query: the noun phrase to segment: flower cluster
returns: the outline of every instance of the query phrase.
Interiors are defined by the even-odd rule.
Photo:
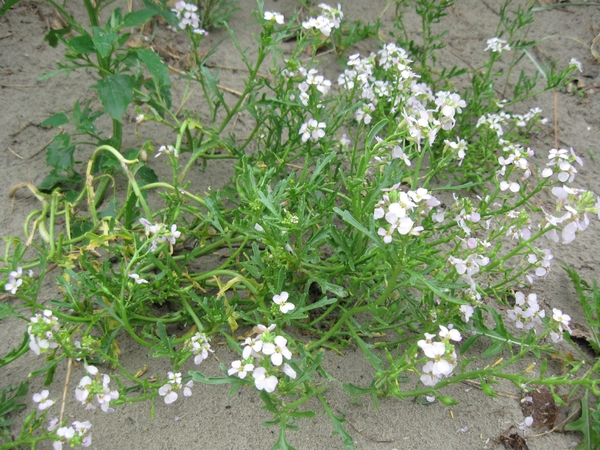
[[[29,325],[27,330],[30,340],[29,347],[37,356],[48,351],[48,349],[53,349],[58,347],[58,343],[55,338],[55,333],[59,332],[60,326],[58,322],[58,318],[54,316],[51,310],[44,310],[42,314],[37,314],[30,319]]]
[[[340,3],[337,8],[333,8],[322,2],[319,6],[322,10],[321,15],[315,18],[311,18],[301,24],[306,30],[313,29],[313,28],[319,30],[324,36],[328,37],[331,33],[332,29],[339,29],[343,16]]]
[[[496,37],[488,39],[486,43],[488,44],[484,51],[492,50],[492,52],[501,53],[505,51],[510,51],[511,49],[510,45],[508,44],[506,40]]]
[[[173,224],[170,228],[166,225],[161,223],[157,224],[153,224],[144,218],[140,218],[138,222],[144,226],[146,235],[154,238],[151,245],[151,251],[155,251],[160,243],[166,242],[168,241],[171,245],[175,245],[177,239],[181,236],[181,232],[177,230],[177,225]]]
[[[579,189],[573,188],[563,185],[562,187],[556,186],[552,188],[552,193],[557,199],[556,210],[554,216],[544,211],[545,215],[545,227],[553,226],[556,227],[562,227],[561,235],[563,244],[567,244],[573,241],[576,237],[577,233],[585,230],[589,224],[589,220],[588,213],[598,214],[600,210],[600,197],[594,205],[594,198],[591,192]],[[559,236],[556,228],[549,230],[546,236],[556,242],[559,242]]]
[[[372,113],[377,109],[385,112],[387,116],[399,113],[403,117],[399,126],[408,129],[409,135],[408,140],[416,143],[418,150],[425,139],[432,146],[439,131],[452,129],[456,124],[455,115],[461,113],[466,104],[457,93],[441,91],[434,95],[426,84],[416,82],[418,75],[411,68],[411,62],[406,51],[392,43],[384,45],[378,53],[362,59],[358,54],[350,56],[347,63],[349,67],[338,78],[338,84],[351,91],[358,87],[363,104],[357,110],[356,117],[358,122],[371,123]]]
[[[421,382],[427,386],[434,386],[444,377],[450,376],[457,363],[457,356],[453,345],[449,341],[460,341],[462,338],[459,332],[450,325],[447,327],[440,325],[439,342],[434,341],[437,335],[425,333],[425,339],[418,341],[417,345],[421,348],[423,352],[430,360],[426,362],[422,369]]]
[[[92,442],[92,435],[90,431],[92,424],[88,421],[83,422],[75,421],[68,427],[61,427],[56,430],[56,434],[58,439],[53,442],[53,450],[63,450],[63,444],[68,443],[71,448],[80,444],[83,447],[89,447]],[[49,431],[53,431],[56,425],[53,421],[49,428]]]
[[[256,337],[248,337],[243,344],[244,348],[242,354],[243,360],[233,361],[227,373],[231,376],[235,375],[242,379],[246,377],[248,373],[252,372],[256,388],[270,393],[274,392],[279,382],[277,374],[281,371],[291,378],[296,378],[296,372],[289,364],[284,363],[284,359],[290,360],[292,356],[291,352],[287,347],[287,338],[271,332],[277,325],[273,324],[268,327],[259,324],[257,327],[260,332]],[[256,367],[254,363],[262,363],[261,366]]]
[[[22,285],[23,281],[22,277],[23,275],[23,271],[21,267],[17,267],[17,269],[9,273],[9,278],[8,283],[5,284],[5,290],[9,292],[13,295],[17,293],[19,287]],[[32,276],[32,270],[29,271],[29,276]]]
[[[331,87],[331,80],[325,79],[323,75],[319,75],[317,70],[313,68],[307,71],[304,67],[299,67],[298,70],[299,74],[303,77],[303,81],[297,86],[300,91],[299,99],[304,106],[308,106],[311,95],[311,93],[315,96],[314,90],[319,91],[322,95],[326,95],[329,91]],[[317,107],[322,107],[322,104],[318,104]]]
[[[532,293],[525,298],[525,295],[521,292],[515,292],[515,307],[507,312],[509,318],[514,321],[517,328],[527,331],[542,323],[541,319],[545,317],[545,311],[540,308],[537,299],[537,295]]]
[[[211,349],[210,343],[210,339],[203,333],[196,333],[186,344],[191,351],[195,356],[194,363],[199,366],[202,362],[208,358],[209,352],[211,353],[215,351]]]
[[[537,123],[545,124],[549,119],[541,117],[542,110],[538,107],[534,107],[524,114],[515,114],[502,111],[495,113],[489,113],[485,114],[479,118],[475,128],[485,127],[494,132],[499,139],[501,145],[511,144],[507,141],[502,139],[506,132],[506,128],[511,129],[515,127],[518,129],[527,129]],[[497,106],[501,108],[505,105],[501,103]]]
[[[168,372],[168,382],[161,387],[160,387],[158,391],[159,395],[163,396],[165,404],[170,404],[176,401],[178,397],[177,390],[183,390],[183,395],[186,397],[190,397],[192,394],[191,387],[193,387],[193,381],[191,380],[184,385],[182,385],[182,377],[181,373]]]
[[[383,237],[384,242],[388,244],[392,242],[394,230],[401,235],[419,235],[423,228],[422,226],[415,226],[415,222],[413,219],[417,216],[427,216],[432,209],[441,204],[436,198],[429,194],[427,190],[423,188],[419,188],[415,191],[410,190],[407,192],[400,190],[400,184],[397,184],[388,189],[382,189],[385,193],[380,201],[375,205],[374,214],[375,220],[384,219],[388,224],[387,228],[381,227],[378,230],[378,234]]]
[[[187,26],[191,29],[193,33],[203,36],[207,36],[208,34],[205,30],[200,27],[200,18],[196,12],[199,9],[196,5],[182,1],[178,1],[175,5],[175,7],[171,9],[176,15],[179,22],[178,25],[181,30],[184,30]]]
[[[537,255],[533,253],[528,255],[527,261],[531,266],[535,268],[534,272],[526,275],[526,277],[529,283],[532,284],[534,280],[534,277],[546,277],[550,270],[551,263],[553,256],[550,249],[542,249],[541,252],[541,260]]]
[[[87,409],[95,409],[91,402],[95,398],[100,406],[101,410],[105,412],[111,412],[114,410],[110,406],[110,402],[119,398],[119,393],[115,390],[111,391],[109,386],[110,382],[110,377],[105,374],[101,374],[95,366],[87,365],[86,370],[88,374],[81,379],[75,391],[76,398],[82,405],[86,405]]]
[[[569,150],[563,149],[551,149],[548,157],[550,161],[545,165],[549,166],[542,171],[542,176],[545,178],[551,177],[558,168],[558,174],[557,176],[558,180],[564,183],[573,181],[577,172],[573,163],[577,162],[581,168],[583,166],[583,162],[581,158],[575,154],[573,147]]]

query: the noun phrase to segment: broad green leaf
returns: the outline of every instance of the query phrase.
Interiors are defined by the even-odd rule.
[[[101,101],[108,114],[114,119],[120,121],[128,106],[133,100],[134,79],[130,76],[121,74],[114,74],[98,81],[96,85],[92,87],[97,90]]]
[[[46,153],[46,162],[48,166],[52,167],[59,172],[72,169],[74,164],[74,159],[73,155],[76,147],[70,143],[70,135],[66,134],[58,134],[47,148]]]
[[[61,112],[54,115],[50,117],[44,121],[40,124],[43,127],[58,127],[67,123],[68,123],[68,119],[66,115],[66,114]]]
[[[56,48],[61,37],[65,35],[71,31],[71,27],[66,27],[68,28],[63,28],[55,30],[50,30],[46,35],[44,39],[44,40],[48,42],[51,47]]]
[[[102,58],[106,58],[111,52],[113,46],[113,42],[118,39],[119,35],[115,33],[107,33],[99,27],[92,27],[93,33],[92,39],[96,50]]]
[[[152,76],[160,86],[170,87],[171,83],[169,71],[167,65],[163,61],[160,56],[153,51],[148,49],[138,49],[137,53],[141,61],[143,61]]]
[[[94,43],[92,39],[89,35],[79,36],[75,37],[68,41],[67,45],[74,50],[80,54],[86,55],[94,52],[95,48]]]
[[[149,167],[144,165],[137,170],[136,175],[139,175],[141,182],[137,183],[141,186],[152,183],[158,182],[159,178],[153,169]]]
[[[135,27],[141,25],[145,23],[158,13],[158,11],[150,9],[141,9],[143,10],[134,11],[125,15],[122,23],[120,27]]]

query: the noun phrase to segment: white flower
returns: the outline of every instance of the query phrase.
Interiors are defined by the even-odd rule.
[[[571,319],[571,318],[568,314],[563,314],[562,311],[555,308],[553,308],[553,320],[559,323],[559,329],[562,333],[563,331],[563,325],[571,334],[571,328],[570,330],[569,323]]]
[[[262,349],[262,353],[268,356],[271,356],[271,363],[275,366],[280,366],[283,362],[284,357],[289,360],[291,359],[292,355],[290,351],[287,347],[287,339],[282,336],[277,336],[274,341],[274,343],[264,343]]]
[[[270,21],[274,21],[281,25],[285,24],[284,23],[284,17],[282,14],[275,12],[266,11],[265,13],[264,11],[264,20]]]
[[[260,367],[254,370],[253,375],[255,381],[255,385],[258,390],[264,390],[269,393],[274,392],[278,383],[278,379],[273,375],[269,375],[264,367]]]
[[[27,330],[30,340],[29,346],[32,351],[38,355],[47,351],[52,348],[57,348],[58,344],[55,339],[54,334],[59,331],[60,325],[58,322],[58,318],[53,315],[51,310],[45,310],[42,314],[37,314],[30,319],[29,325]]]
[[[506,191],[504,190],[510,189],[511,192],[515,193],[519,192],[520,188],[520,185],[516,182],[509,182],[504,180],[500,182],[500,187],[501,191]]]
[[[460,310],[463,315],[463,318],[464,322],[469,322],[470,319],[474,312],[474,308],[470,305],[461,305]]]
[[[506,40],[501,39],[497,37],[495,37],[487,40],[488,45],[485,49],[485,51],[491,50],[492,52],[496,52],[501,53],[506,50],[511,50],[511,47],[508,45]]]
[[[134,280],[138,284],[147,284],[148,282],[147,280],[143,279],[137,274],[134,273],[132,274],[127,275]]]
[[[193,381],[190,380],[185,386],[182,386],[182,380],[181,373],[168,372],[168,382],[164,385],[158,391],[159,395],[163,396],[166,404],[170,404],[177,400],[178,396],[175,390],[179,390],[183,388],[183,395],[187,397],[191,396],[192,392],[190,388],[193,386]]]
[[[520,423],[519,425],[519,429],[523,431],[532,425],[534,421],[532,416],[530,416],[525,418],[524,422]]]
[[[11,294],[15,295],[18,289],[21,285],[23,281],[21,278],[17,278],[9,277],[9,282],[5,284],[5,290],[10,292]]]
[[[173,154],[175,158],[178,158],[179,154],[179,153],[175,147],[171,145],[166,146],[162,145],[163,146],[160,146],[156,155],[154,156],[156,157],[160,156],[162,154]]]
[[[214,352],[210,346],[210,339],[203,333],[196,333],[190,340],[188,344],[191,348],[192,353],[195,355],[194,362],[197,365],[201,364],[202,361],[208,358],[209,352]]]
[[[571,58],[570,62],[569,63],[569,67],[576,68],[581,73],[583,72],[582,63],[578,60],[575,58]]]
[[[444,339],[456,341],[460,341],[462,338],[459,331],[453,328],[449,330],[448,328],[442,325],[439,325],[440,330],[439,335],[442,339]]]
[[[245,378],[248,372],[252,372],[254,369],[254,364],[243,364],[241,360],[236,360],[231,363],[231,367],[228,371],[228,376],[237,375],[241,380]]]
[[[321,138],[325,137],[325,130],[326,126],[325,122],[319,122],[314,119],[309,119],[308,122],[302,124],[299,133],[302,137],[302,142],[306,142],[309,140],[313,142],[317,142]]]
[[[295,371],[289,364],[285,363],[283,365],[283,369],[284,373],[290,377],[290,378],[295,379],[297,375]]]
[[[74,421],[70,427],[61,427],[55,432],[60,439],[53,443],[54,450],[63,450],[63,443],[68,443],[71,448],[79,444],[83,447],[89,447],[92,442],[92,436],[90,431],[92,424],[88,421],[82,422],[78,421]]]
[[[280,310],[284,315],[295,308],[295,305],[291,303],[287,302],[289,295],[287,292],[283,291],[282,293],[273,297],[273,302],[279,306]]]
[[[42,411],[52,406],[55,402],[54,400],[48,399],[49,394],[49,390],[43,390],[39,393],[35,393],[33,396],[33,402],[38,403],[38,407],[40,411]]]

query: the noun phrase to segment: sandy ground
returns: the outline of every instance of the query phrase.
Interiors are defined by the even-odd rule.
[[[95,98],[89,87],[95,81],[92,75],[81,72],[40,82],[35,80],[41,73],[51,71],[62,57],[62,48],[53,49],[43,40],[52,11],[44,2],[23,1],[0,20],[0,178],[2,182],[0,201],[0,227],[5,235],[22,235],[22,221],[37,204],[21,190],[14,201],[8,198],[9,187],[22,182],[40,183],[47,173],[43,148],[53,137],[56,131],[37,127],[44,119],[61,110],[69,111],[76,99]],[[438,403],[426,407],[409,400],[381,399],[377,411],[369,398],[350,399],[341,388],[342,381],[367,386],[373,371],[359,351],[349,350],[343,357],[327,352],[324,366],[339,380],[331,383],[325,397],[333,409],[347,419],[346,428],[354,436],[357,449],[469,449],[502,448],[494,442],[506,429],[523,421],[514,387],[501,385],[505,396],[490,398],[474,387],[458,384],[443,392],[461,402],[450,409]],[[255,390],[246,389],[229,398],[227,386],[195,386],[194,395],[169,406],[157,400],[154,420],[150,418],[150,403],[123,405],[113,413],[83,411],[72,397],[67,405],[67,416],[76,420],[90,420],[93,424],[93,449],[264,449],[272,446],[278,430],[261,425],[270,418]],[[530,39],[546,38],[538,47],[540,54],[566,65],[572,56],[583,62],[584,73],[579,77],[588,88],[599,82],[600,67],[591,54],[588,46],[600,30],[600,9],[596,7],[570,7],[536,13]],[[578,186],[600,192],[598,135],[600,131],[600,104],[598,94],[592,90],[581,96],[558,92],[558,108],[555,112],[552,92],[532,101],[526,107],[540,106],[552,121],[557,113],[561,147],[573,147],[585,160],[586,166],[579,171]],[[484,56],[485,40],[495,35],[500,1],[458,0],[440,27],[449,29],[439,65],[475,66]],[[598,238],[600,225],[596,222],[570,246],[554,247],[555,263],[553,277],[535,286],[548,308],[559,307],[579,322],[584,322],[568,279],[559,267],[561,262],[577,269],[584,278],[600,278]],[[339,436],[332,436],[332,427],[326,415],[300,422],[300,432],[289,432],[289,443],[300,449],[344,448]],[[249,12],[256,4],[250,0],[240,0],[240,10],[232,17],[231,26],[251,59],[255,54],[252,33],[258,30]],[[121,342],[124,364],[133,371],[147,364],[149,373],[163,373],[170,369],[168,361],[155,360],[129,342]],[[385,0],[348,0],[342,3],[347,19],[373,21],[386,8]],[[29,354],[0,371],[0,388],[24,379],[30,371],[43,365],[41,359]],[[526,441],[530,449],[565,449],[582,440],[580,435],[553,433]],[[227,164],[212,164],[198,176],[195,188],[199,191],[224,184],[231,173]],[[21,340],[23,323],[3,322],[0,331],[1,352],[5,354]],[[224,66],[241,67],[237,53],[227,39],[212,62]],[[265,10],[279,11],[288,17],[300,6],[297,0],[265,0]],[[241,71],[221,70],[220,83],[238,91],[244,81]],[[551,125],[546,136],[538,136],[535,149],[543,155],[555,145]],[[331,55],[323,57],[330,79],[335,80],[341,69]],[[217,345],[216,356],[227,365],[235,357],[224,345]],[[158,144],[170,143],[170,137],[156,130],[142,130]],[[218,361],[212,357],[201,366],[207,375],[218,375]],[[378,48],[376,40],[361,41],[355,50],[365,54]],[[59,397],[66,370],[66,366],[58,368],[53,389]],[[226,36],[224,30],[214,30],[205,42],[207,49]],[[130,122],[124,133],[127,147],[139,145]],[[383,15],[382,38],[389,39],[391,8]],[[183,84],[175,76],[174,105],[182,98]],[[193,95],[186,107],[203,112],[199,98]],[[38,392],[44,380],[32,378],[30,393]],[[414,38],[419,39],[418,20],[410,21]],[[81,16],[83,8],[73,0],[67,3]],[[72,388],[83,374],[81,369],[72,374]],[[323,410],[316,401],[311,406],[318,412]],[[51,448],[48,443],[37,448]]]

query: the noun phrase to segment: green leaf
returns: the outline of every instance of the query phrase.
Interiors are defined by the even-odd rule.
[[[383,370],[383,366],[382,359],[375,355],[370,349],[374,347],[374,346],[363,341],[358,335],[352,326],[350,326],[349,331],[351,335],[359,345],[368,360],[375,369],[375,370],[379,371]]]
[[[571,431],[580,431],[583,435],[583,440],[574,450],[589,450],[598,449],[600,446],[600,438],[594,433],[593,426],[593,422],[590,416],[590,411],[588,407],[588,392],[587,390],[581,401],[581,417],[576,421],[565,425],[565,429]]]
[[[68,119],[66,115],[67,114],[60,112],[62,113],[59,113],[55,114],[44,121],[40,124],[43,127],[58,127],[68,123]]]
[[[334,298],[325,298],[316,302],[300,308],[298,312],[302,313],[308,311],[318,308],[324,307],[334,303],[338,301],[338,299]]]
[[[346,222],[351,225],[355,228],[360,231],[368,237],[379,247],[383,249],[384,248],[384,244],[381,238],[374,233],[374,232],[367,229],[354,218],[348,211],[342,210],[338,207],[334,207],[333,210]]]
[[[141,186],[152,183],[158,182],[159,178],[153,169],[149,167],[144,165],[139,168],[136,173],[141,179],[141,183],[137,183]]]
[[[83,55],[93,53],[95,49],[94,43],[92,39],[89,35],[84,35],[82,36],[78,36],[73,38],[68,41],[67,46],[74,50],[78,53]]]
[[[193,381],[199,382],[205,384],[213,385],[218,384],[230,384],[235,381],[235,377],[208,377],[204,376],[201,372],[195,371],[188,371],[189,375],[191,376]]]
[[[73,155],[75,150],[75,146],[70,144],[70,135],[66,134],[57,134],[54,138],[51,144],[46,148],[46,162],[48,166],[52,167],[59,172],[72,169],[74,164],[74,159]]]
[[[143,62],[154,79],[160,87],[171,87],[170,73],[167,66],[157,53],[148,49],[138,49],[137,52],[139,58]]]
[[[97,90],[101,101],[108,114],[114,119],[120,121],[128,106],[133,100],[134,79],[130,76],[121,74],[115,74],[100,80],[92,88]]]
[[[102,58],[106,58],[112,51],[113,43],[119,36],[115,33],[108,33],[98,27],[92,27],[93,33],[92,39],[96,50]]]
[[[365,395],[370,395],[377,394],[377,389],[373,388],[363,388],[355,385],[351,383],[343,383],[342,387],[349,395],[353,397],[357,397]]]
[[[321,402],[323,406],[324,410],[329,417],[331,421],[334,428],[334,433],[339,434],[343,441],[344,445],[344,450],[355,450],[354,441],[352,437],[344,428],[342,424],[345,420],[343,417],[339,417],[335,415],[323,397],[319,395],[318,397]]]
[[[70,72],[75,69],[72,67],[62,67],[62,68],[49,72],[43,72],[40,76],[36,78],[36,81],[43,81],[51,78],[61,73],[68,72]]]
[[[482,357],[484,358],[488,358],[496,355],[502,352],[503,348],[504,350],[505,342],[500,341],[502,342],[496,342],[486,350],[486,351],[482,353]]]
[[[130,27],[135,27],[145,23],[158,13],[158,11],[150,9],[143,9],[136,11],[132,12],[125,15],[122,23],[119,28]]]
[[[66,27],[68,28],[63,28],[55,30],[50,30],[46,35],[44,39],[51,47],[56,48],[61,37],[65,35],[71,31],[71,27]]]
[[[5,14],[6,12],[20,0],[6,0],[4,4],[0,10],[0,16],[6,15]]]
[[[55,170],[51,170],[53,171],[45,177],[43,181],[39,184],[38,189],[44,192],[51,192],[54,188],[59,186],[66,190],[76,189],[83,181],[81,175],[75,172],[67,173],[69,172],[59,172]]]

